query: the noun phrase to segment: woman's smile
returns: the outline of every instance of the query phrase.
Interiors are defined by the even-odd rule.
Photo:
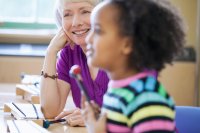
[[[72,31],[72,34],[77,36],[81,36],[86,34],[91,30],[89,29],[83,29],[81,30],[76,30]]]

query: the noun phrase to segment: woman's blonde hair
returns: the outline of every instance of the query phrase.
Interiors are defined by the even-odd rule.
[[[88,2],[95,6],[100,2],[103,0],[57,0],[55,8],[55,19],[57,27],[60,28],[62,25],[62,21],[61,12],[62,6],[60,6],[64,4],[61,2]]]

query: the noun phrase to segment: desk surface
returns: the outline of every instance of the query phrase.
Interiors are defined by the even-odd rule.
[[[0,110],[2,109],[3,111],[3,107],[4,103],[6,103],[14,101],[20,102],[24,102],[20,96],[16,96],[15,93],[16,88],[16,84],[11,84],[3,83],[5,84],[1,83],[0,84]]]
[[[49,131],[53,133],[87,133],[86,128],[84,127],[71,127],[66,124],[62,124],[58,123],[59,124],[54,124],[49,127],[48,130]],[[9,120],[15,119],[9,114],[11,113],[6,113],[2,111],[4,110],[0,110],[0,133],[7,133],[7,125],[6,121]]]
[[[86,128],[84,127],[71,127],[66,124],[62,124],[58,123],[59,124],[54,124],[49,127],[48,130],[49,131],[53,133],[87,133]],[[6,121],[9,120],[15,119],[10,115],[12,114],[3,112],[3,108],[0,108],[0,133],[6,133],[7,131],[7,125]],[[12,101],[20,103],[26,103],[27,101],[21,99],[23,98],[19,97],[15,97],[15,89],[12,88],[12,91],[8,94],[12,95]],[[5,92],[6,91],[1,91],[3,90],[2,88],[7,91],[7,89],[5,88],[10,86],[9,84],[5,85],[7,84],[0,84],[0,95],[4,94]],[[70,105],[71,100],[69,100],[67,104]],[[72,106],[67,106],[70,107],[74,107]],[[7,93],[9,92],[6,92],[6,95]],[[12,86],[13,88],[13,85],[11,85]],[[9,103],[9,98],[8,101]]]

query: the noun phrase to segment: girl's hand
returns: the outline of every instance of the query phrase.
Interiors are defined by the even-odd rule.
[[[87,129],[89,133],[105,133],[106,131],[106,115],[104,114],[101,115],[97,118],[96,118],[94,110],[92,106],[92,104],[90,104],[87,102],[85,102],[85,106],[83,108],[82,113]]]
[[[99,118],[100,112],[101,114],[101,109],[98,104],[97,104],[92,100],[91,99],[90,103],[94,112],[96,118]]]
[[[92,107],[95,114],[95,117],[98,118],[101,112],[101,109],[98,104],[97,104],[92,100],[91,99],[90,103]],[[85,95],[82,94],[81,99],[81,108],[85,108],[85,105],[86,99]]]
[[[74,44],[72,41],[67,35],[62,28],[61,28],[58,33],[54,36],[50,43],[48,47],[48,51],[52,51],[56,53],[66,46],[66,44],[68,44],[72,47]]]
[[[59,114],[55,119],[57,120],[62,118],[66,119],[66,120],[68,124],[68,125],[73,126],[85,126],[83,118],[81,114],[81,110],[78,108],[75,109],[67,111],[64,111]]]

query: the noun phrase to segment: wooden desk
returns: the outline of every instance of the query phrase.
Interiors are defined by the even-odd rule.
[[[33,85],[17,84],[16,87],[16,96],[21,96],[22,98],[23,99],[32,103],[36,104],[40,104],[40,93],[39,95],[40,91],[39,92],[38,88],[34,87],[34,85]],[[75,108],[75,105],[74,105],[71,93],[69,93],[65,107],[65,108],[69,109],[71,108]]]
[[[87,133],[87,132],[85,127],[71,127],[66,124],[62,124],[58,123],[59,124],[53,124],[48,128],[48,132],[49,131],[53,133]],[[0,108],[0,133],[7,133],[7,122],[5,121],[10,120],[14,120],[14,116],[13,118],[10,113],[6,112],[6,114],[3,110],[3,108]],[[12,100],[13,102],[22,103],[27,103],[27,101],[22,99],[21,97],[13,95],[15,94],[15,93],[13,89],[13,85],[12,88],[12,92],[8,92],[11,94],[12,94]],[[72,103],[72,98],[70,97],[69,96],[68,101],[66,105],[68,108],[69,109],[73,108],[74,106],[73,101]],[[9,85],[3,85],[2,89],[3,88],[4,88]],[[8,100],[4,102],[9,102],[9,100]],[[3,92],[1,91],[0,91],[1,93]],[[3,93],[5,93],[4,90]]]
[[[0,108],[0,133],[7,133],[7,125],[6,121],[9,120],[15,119],[11,116],[11,114],[7,112],[4,112],[3,108]],[[27,101],[20,99],[22,98],[17,97],[10,99],[15,102],[23,103],[27,103]],[[8,100],[7,102],[9,102]]]
[[[0,83],[0,109],[4,109],[3,108],[4,103],[13,102],[11,101],[23,102],[24,100],[23,101],[21,96],[16,96],[15,92],[16,88],[16,84],[9,84],[5,83],[7,84]]]
[[[52,133],[87,133],[87,131],[85,127],[71,127],[66,124],[62,124],[58,123],[59,124],[53,124],[48,128],[48,132],[49,131]],[[6,121],[9,120],[15,119],[9,114],[11,113],[4,113],[3,110],[0,110],[0,133],[7,133],[7,125]]]
[[[7,133],[7,127],[6,120],[10,120],[11,118],[11,117],[10,113],[4,113],[3,110],[0,110],[0,132],[3,133]]]

